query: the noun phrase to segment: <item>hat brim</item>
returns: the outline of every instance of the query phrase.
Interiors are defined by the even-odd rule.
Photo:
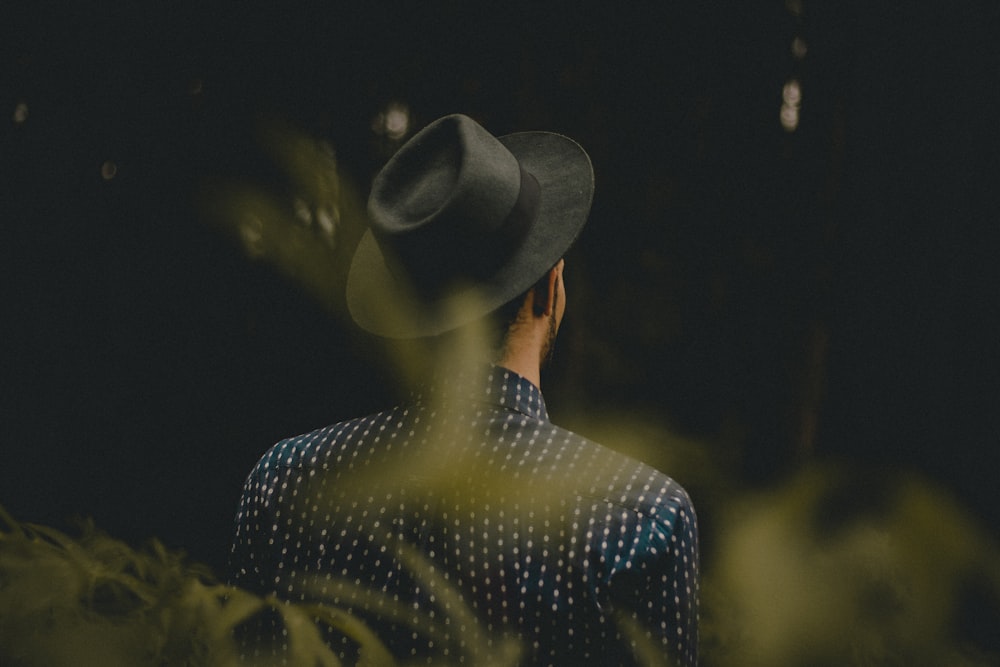
[[[386,258],[370,230],[364,233],[353,258],[346,283],[346,301],[351,316],[360,327],[379,336],[402,339],[434,336],[456,329],[489,313],[526,291],[564,256],[578,236],[588,218],[594,190],[594,176],[590,159],[579,144],[565,136],[549,132],[520,132],[497,138],[539,182],[541,194],[537,216],[525,238],[506,263],[490,276],[476,284],[460,285],[434,300],[418,298],[408,284],[396,277],[387,265]]]

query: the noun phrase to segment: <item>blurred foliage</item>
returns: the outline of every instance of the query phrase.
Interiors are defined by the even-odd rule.
[[[338,163],[333,147],[277,120],[261,120],[257,127],[257,143],[273,173],[264,185],[247,176],[215,182],[203,191],[202,207],[205,218],[238,242],[249,259],[267,264],[294,283],[331,314],[348,319],[344,297],[347,274],[355,248],[367,226],[365,203],[358,187]],[[391,342],[378,341],[375,356],[390,367],[404,388],[412,388],[418,378],[425,377],[433,352],[424,340],[400,340]],[[450,304],[455,309],[470,307],[468,300]],[[393,319],[398,315],[388,306],[384,312],[386,318]],[[471,338],[466,336],[456,343],[464,346]]]
[[[984,528],[975,524],[951,498],[921,477],[898,474],[864,473],[859,470],[810,468],[776,490],[731,498],[716,529],[719,541],[703,583],[703,645],[710,665],[996,665],[1000,659],[1000,550]]]
[[[767,665],[928,665],[981,666],[997,664],[1000,653],[996,632],[1000,618],[1000,551],[983,528],[974,524],[963,510],[922,478],[900,475],[861,475],[856,471],[813,468],[769,492],[729,493],[723,517],[711,519],[713,537],[702,584],[702,663],[711,667]],[[266,660],[241,662],[233,631],[263,614],[278,614],[289,636],[289,664],[340,664],[321,639],[321,627],[329,626],[359,642],[366,665],[394,664],[377,636],[359,620],[335,606],[286,604],[215,583],[209,572],[154,543],[137,551],[87,525],[77,540],[43,526],[20,525],[0,509],[0,665],[219,665],[268,664]],[[469,632],[462,656],[469,665],[517,665],[520,653],[516,641],[486,643],[487,632]],[[392,550],[409,570],[444,597],[451,588],[411,546],[395,543]],[[457,595],[446,600],[452,623],[476,628],[476,619]],[[643,664],[661,664],[662,657],[638,641]],[[445,621],[441,618],[416,622],[424,633]],[[378,596],[376,591],[357,590],[350,597]]]
[[[85,523],[80,538],[72,538],[49,527],[17,523],[0,507],[0,664],[16,667],[183,665],[191,667],[282,664],[331,666],[342,664],[321,637],[324,629],[335,630],[360,645],[358,666],[390,666],[398,664],[369,626],[340,607],[330,604],[290,604],[272,597],[261,598],[234,587],[218,584],[204,567],[186,563],[182,555],[168,551],[155,540],[145,550],[136,550],[98,531],[91,523]],[[412,547],[396,543],[394,552],[412,574],[437,591],[454,624],[474,629],[479,624],[454,588]],[[511,639],[486,643],[487,632],[473,632],[457,639],[455,654],[467,664],[507,667],[518,664],[521,646]],[[255,624],[277,620],[286,638],[287,653],[264,643],[256,644]],[[416,616],[415,624],[423,633],[433,629],[433,613]],[[414,619],[414,609],[399,609],[399,619]]]
[[[786,480],[760,491],[739,484],[739,467],[733,447],[681,437],[652,415],[592,412],[573,419],[572,428],[666,471],[684,482],[695,502],[702,536],[701,658],[708,667],[823,665],[1000,665],[1000,551],[993,533],[933,482],[918,474],[867,468],[862,465],[806,465]]]
[[[269,609],[280,614],[289,633],[293,664],[334,665],[339,663],[322,641],[312,617],[346,628],[364,644],[372,645],[369,639],[336,616],[336,610],[313,610],[289,606],[272,598],[266,600],[215,582],[205,568],[186,563],[180,554],[170,552],[154,540],[144,551],[135,550],[85,524],[78,540],[48,527],[18,524],[0,507],[0,664],[16,667],[183,665],[187,666],[259,664],[241,661],[232,629]]]
[[[260,121],[257,130],[258,144],[280,175],[279,184],[268,189],[244,179],[215,182],[203,193],[203,206],[207,220],[218,225],[239,241],[250,258],[266,262],[294,281],[321,304],[336,313],[341,309],[347,267],[357,241],[365,227],[364,205],[349,177],[340,169],[333,148],[327,143],[313,139],[277,121]]]

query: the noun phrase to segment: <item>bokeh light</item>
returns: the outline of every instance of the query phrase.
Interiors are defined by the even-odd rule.
[[[799,120],[799,114],[802,98],[801,84],[798,80],[793,78],[788,80],[783,87],[782,98],[783,100],[780,115],[782,125],[787,131],[791,132],[798,128]]]
[[[14,123],[19,125],[24,123],[28,117],[28,105],[23,101],[16,104],[12,119]]]
[[[792,42],[791,50],[794,57],[799,60],[803,59],[807,55],[808,48],[805,40],[800,37],[795,37]]]
[[[398,141],[408,134],[411,125],[411,114],[408,106],[398,102],[392,102],[375,117],[372,126],[373,131],[380,136],[384,136],[393,141]]]

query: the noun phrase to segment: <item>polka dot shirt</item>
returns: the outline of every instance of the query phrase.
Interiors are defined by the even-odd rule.
[[[673,480],[656,470],[550,423],[539,388],[509,370],[492,366],[478,379],[455,377],[415,396],[412,403],[278,442],[260,460],[248,478],[236,518],[236,534],[231,556],[231,580],[237,586],[292,602],[328,604],[346,610],[366,624],[401,663],[478,663],[496,655],[520,655],[508,665],[620,665],[660,663],[694,665],[697,661],[698,587],[698,538],[696,516],[687,493]],[[245,642],[280,658],[289,652],[287,631],[276,615],[258,620]],[[357,637],[330,629],[324,638],[346,664],[358,662]]]

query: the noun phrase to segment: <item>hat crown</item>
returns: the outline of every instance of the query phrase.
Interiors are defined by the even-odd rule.
[[[554,132],[526,131],[495,137],[470,118],[456,114],[432,122],[403,145],[374,179],[368,203],[369,229],[362,236],[355,251],[345,285],[347,306],[355,322],[369,332],[392,338],[412,338],[442,334],[482,316],[525,292],[563,256],[587,221],[594,188],[594,171],[587,153],[574,140]]]
[[[451,115],[434,122],[417,134],[390,159],[374,181],[368,207],[372,233],[386,256],[390,269],[420,293],[435,294],[457,282],[474,282],[490,274],[516,246],[533,218],[533,204],[525,201],[522,183],[525,177],[516,157],[496,138],[466,115]]]

